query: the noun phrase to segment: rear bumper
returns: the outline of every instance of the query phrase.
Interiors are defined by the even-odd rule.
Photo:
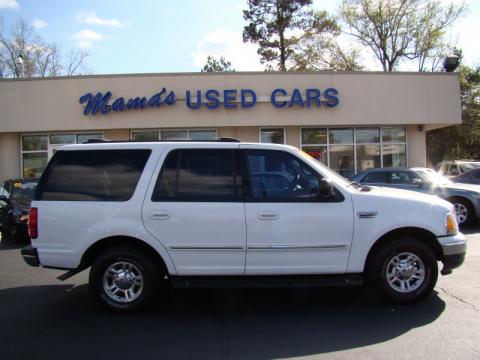
[[[40,263],[38,255],[37,249],[32,247],[30,244],[29,246],[22,248],[21,253],[24,260],[27,264],[31,266],[36,267],[40,266]]]

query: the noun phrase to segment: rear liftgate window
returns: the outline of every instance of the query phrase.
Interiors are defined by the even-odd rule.
[[[41,189],[36,195],[36,200],[63,201],[128,201],[132,196],[151,152],[151,150],[141,149],[132,150],[110,150],[58,151],[55,155],[51,165],[47,169],[44,175],[45,179],[41,179]]]

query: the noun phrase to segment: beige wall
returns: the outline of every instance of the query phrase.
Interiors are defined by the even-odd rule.
[[[117,141],[122,140],[126,140],[130,139],[130,131],[127,129],[116,129],[112,130],[105,130],[103,131],[105,139]]]
[[[82,131],[87,130],[197,127],[326,125],[421,124],[455,124],[461,122],[458,75],[442,73],[350,73],[335,72],[306,73],[260,73],[205,74],[163,74],[81,77],[22,80],[0,80],[0,132],[67,131]],[[176,93],[176,105],[140,110],[133,110],[85,117],[82,113],[84,107],[79,102],[80,96],[88,92],[93,93],[111,91],[114,98],[151,96],[164,87]],[[194,110],[188,109],[185,103],[185,92],[209,89],[253,89],[258,97],[257,105],[249,109],[236,109]],[[299,106],[276,109],[270,102],[270,95],[273,89],[284,88],[290,93],[297,87],[303,94],[308,87],[323,90],[331,87],[338,89],[340,102],[336,108],[321,107],[304,108]]]
[[[426,137],[425,130],[423,126],[418,126],[415,125],[407,127],[407,145],[408,167],[427,167],[426,158]],[[421,131],[418,130],[421,128]]]
[[[18,134],[10,133],[0,133],[0,181],[13,178],[17,178],[21,176],[20,167],[20,138]]]

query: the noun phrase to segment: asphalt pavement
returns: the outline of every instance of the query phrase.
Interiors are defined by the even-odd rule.
[[[94,301],[87,286],[88,270],[64,282],[55,279],[63,272],[26,266],[21,258],[19,247],[0,242],[0,359],[210,359],[260,359],[287,358],[320,359],[480,359],[480,226],[466,230],[469,240],[466,263],[450,275],[440,277],[433,294],[420,303],[406,306],[393,306],[385,304],[365,289],[256,289],[232,290],[165,290],[155,307],[146,313],[130,315],[117,315],[107,312]]]

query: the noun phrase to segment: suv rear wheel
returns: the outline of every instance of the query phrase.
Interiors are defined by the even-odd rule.
[[[383,246],[374,257],[369,270],[369,277],[371,282],[380,294],[385,298],[396,303],[408,303],[417,301],[430,294],[436,283],[438,276],[438,266],[433,251],[419,239],[408,237],[399,237]]]
[[[131,248],[108,250],[97,259],[92,266],[89,279],[91,290],[98,300],[112,310],[119,312],[126,312],[147,307],[154,301],[159,285],[159,272],[155,266],[153,261],[148,254]]]

